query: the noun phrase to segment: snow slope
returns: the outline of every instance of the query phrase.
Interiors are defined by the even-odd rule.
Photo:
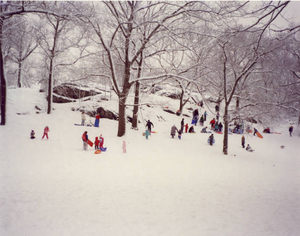
[[[80,113],[71,111],[71,107],[76,107],[80,104],[55,104],[53,114],[35,114],[34,105],[46,106],[42,98],[42,94],[33,89],[8,89],[8,125],[0,127],[0,236],[6,236],[87,235],[132,236],[136,235],[151,236],[220,236],[245,235],[298,236],[300,231],[300,158],[299,137],[289,137],[287,123],[276,128],[281,134],[265,134],[263,140],[251,135],[246,135],[246,143],[250,143],[256,152],[246,152],[240,145],[241,136],[235,134],[229,136],[229,156],[222,155],[222,135],[215,134],[216,144],[211,147],[207,143],[208,134],[199,133],[200,127],[196,127],[197,134],[184,134],[181,140],[170,138],[170,129],[173,124],[179,125],[182,118],[162,111],[161,105],[143,108],[142,114],[144,119],[150,119],[154,124],[155,133],[147,140],[141,135],[144,129],[141,123],[139,131],[131,130],[129,122],[125,137],[117,137],[117,122],[101,118],[100,128],[75,126],[74,123],[80,123]],[[82,149],[81,135],[86,129],[92,142],[98,135],[103,134],[108,151],[97,155],[91,147],[87,152]],[[41,140],[45,125],[50,127],[49,140]],[[33,140],[28,139],[31,129],[35,130],[37,139]],[[174,100],[160,102],[169,107],[176,106]],[[117,107],[115,102],[103,102],[103,105]],[[123,153],[122,145],[125,140],[128,153]],[[152,97],[159,102],[166,98]],[[16,112],[28,114],[17,116]],[[209,120],[213,117],[210,113]],[[184,119],[190,123],[190,119]]]

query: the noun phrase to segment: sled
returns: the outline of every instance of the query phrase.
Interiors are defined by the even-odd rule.
[[[220,131],[219,131],[215,133],[222,134],[224,133]]]
[[[105,152],[107,149],[107,147],[100,147],[100,151]]]
[[[93,127],[93,125],[89,124],[85,125],[77,124],[73,124],[76,126],[82,126]]]
[[[101,150],[97,150],[93,153],[96,154],[101,154]]]
[[[258,137],[262,139],[263,137],[257,130],[256,134]]]
[[[93,142],[89,140],[87,142],[89,146],[93,147]]]
[[[158,133],[155,131],[151,131],[151,133]]]

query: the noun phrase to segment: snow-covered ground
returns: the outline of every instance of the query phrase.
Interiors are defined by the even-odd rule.
[[[246,143],[250,143],[256,152],[250,153],[241,147],[241,136],[234,134],[229,136],[229,156],[222,155],[222,135],[215,134],[216,143],[210,147],[206,141],[209,135],[200,133],[200,127],[196,127],[196,134],[183,134],[182,140],[170,138],[170,129],[173,124],[179,126],[182,118],[162,111],[162,105],[150,107],[144,106],[142,113],[144,119],[150,119],[154,124],[154,132],[147,141],[142,135],[144,129],[141,123],[139,131],[131,130],[129,122],[125,137],[117,137],[117,122],[106,119],[100,120],[100,128],[75,126],[74,123],[80,123],[80,113],[71,111],[71,107],[78,107],[80,103],[62,104],[55,104],[53,114],[35,114],[34,106],[46,107],[42,94],[33,89],[9,89],[8,94],[8,125],[0,127],[0,236],[7,236],[68,236],[97,236],[101,235],[114,236],[197,236],[201,235],[208,236],[298,236],[300,231],[300,156],[299,137],[289,137],[287,123],[273,128],[283,134],[264,134],[264,140],[250,135],[246,135]],[[87,152],[83,150],[81,136],[86,129],[92,142],[98,135],[103,134],[108,151],[97,155],[91,147]],[[161,104],[176,109],[178,101],[165,101],[161,97]],[[41,140],[45,125],[50,127],[49,140]],[[114,102],[101,102],[103,106],[118,107]],[[32,128],[36,133],[36,139],[32,141],[29,137]],[[125,140],[128,153],[123,153],[122,145]],[[16,113],[27,113],[27,115],[17,115]],[[191,119],[184,118],[189,124]],[[209,113],[208,121],[213,115]],[[158,102],[160,98],[153,96]]]

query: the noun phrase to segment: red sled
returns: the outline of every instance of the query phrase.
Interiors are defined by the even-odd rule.
[[[93,142],[89,140],[87,142],[89,146],[93,147]]]

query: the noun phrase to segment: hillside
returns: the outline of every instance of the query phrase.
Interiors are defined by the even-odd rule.
[[[209,236],[255,235],[270,236],[297,236],[300,230],[300,171],[300,160],[299,137],[290,137],[288,133],[288,123],[279,124],[271,128],[282,134],[265,134],[262,140],[248,133],[245,140],[256,150],[251,153],[241,147],[241,135],[233,134],[229,136],[229,156],[222,155],[222,135],[215,134],[216,143],[210,147],[206,141],[209,135],[200,133],[200,127],[196,126],[196,134],[183,134],[182,140],[170,138],[170,129],[174,123],[178,128],[182,118],[163,111],[165,107],[176,111],[178,101],[156,95],[149,95],[148,101],[154,105],[144,106],[140,115],[146,120],[150,119],[154,125],[154,132],[147,141],[142,135],[144,124],[140,122],[138,131],[130,129],[130,123],[128,123],[125,137],[117,137],[117,121],[101,119],[99,128],[75,126],[74,123],[80,123],[80,112],[71,110],[83,106],[87,109],[96,106],[98,102],[97,96],[90,101],[61,104],[54,104],[54,112],[50,115],[43,113],[37,114],[35,107],[47,107],[42,95],[37,89],[8,89],[7,126],[0,126],[0,169],[0,235],[7,236],[73,235],[80,236],[92,235],[127,236],[137,235],[162,236],[204,235]],[[105,139],[106,152],[96,155],[93,148],[83,151],[81,137],[85,129],[92,141],[102,133]],[[101,101],[101,106],[117,111],[117,101],[113,97],[111,101]],[[50,127],[49,140],[41,140],[45,125]],[[197,107],[188,104],[184,113],[189,114]],[[29,139],[31,129],[36,131],[36,140]],[[126,153],[123,153],[123,142],[126,142]],[[214,116],[209,112],[208,121]],[[190,124],[191,118],[183,117]],[[132,108],[128,108],[126,113],[131,113]],[[95,118],[89,118],[93,124]],[[261,127],[255,126],[262,132]]]

